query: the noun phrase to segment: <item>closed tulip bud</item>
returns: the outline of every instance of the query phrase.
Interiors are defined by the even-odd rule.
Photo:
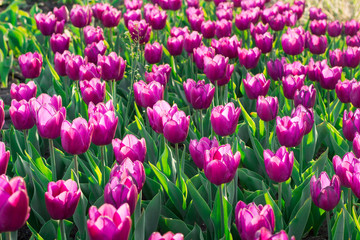
[[[81,6],[77,4],[74,4],[70,12],[70,19],[73,25],[78,28],[82,28],[90,24],[91,23],[92,13],[91,8],[88,6]]]
[[[359,97],[360,89],[360,85],[359,83],[355,81],[352,85],[351,83],[350,94],[350,101],[354,107],[359,108],[360,106],[360,95]],[[349,94],[349,92],[346,93]]]
[[[287,233],[283,230],[282,230],[279,232],[274,234],[266,228],[264,227],[263,227],[255,233],[255,240],[289,240]],[[295,240],[295,238],[293,235],[290,239],[291,240]]]
[[[317,54],[317,55],[325,53],[327,46],[327,39],[325,35],[321,36],[312,35],[309,40],[309,51],[313,54]]]
[[[215,91],[215,88],[210,86],[210,84],[205,84],[205,80],[200,80],[197,82],[191,79],[187,79],[187,81],[183,83],[184,90],[187,101],[191,104],[194,109],[207,109],[210,105],[213,99]]]
[[[295,92],[298,90],[300,90],[303,85],[304,85],[305,75],[297,75],[299,76],[288,75],[288,76],[282,78],[284,96],[288,99],[294,99]]]
[[[228,65],[228,59],[221,55],[216,55],[212,58],[205,55],[204,58],[204,72],[206,76],[211,80],[209,81],[215,81],[219,80],[225,76]]]
[[[249,99],[257,99],[259,95],[260,96],[266,96],[270,86],[270,80],[266,80],[265,76],[261,73],[254,76],[251,76],[248,72],[246,78],[247,79],[243,79],[243,82],[246,94],[247,95]]]
[[[50,45],[53,52],[56,53],[56,52],[63,53],[64,51],[69,49],[70,39],[70,37],[66,34],[53,34],[51,38],[50,39]]]
[[[267,62],[267,72],[270,77],[275,81],[277,81],[281,80],[284,75],[284,63],[286,63],[286,59],[284,58],[280,59],[270,60]]]
[[[296,61],[292,63],[284,63],[284,74],[285,76],[292,75],[297,76],[302,75],[306,75],[308,70],[308,66],[305,65],[304,67],[300,61]]]
[[[89,207],[89,219],[87,222],[87,228],[90,236],[90,240],[111,239],[128,239],[130,233],[132,221],[131,220],[131,215],[129,205],[126,203],[117,208],[110,204],[105,203],[98,209],[94,206]]]
[[[152,233],[148,240],[184,240],[184,237],[182,233],[177,233],[175,234],[169,231],[163,235],[162,235],[158,232],[156,232]]]
[[[322,70],[320,76],[320,83],[321,87],[328,90],[332,90],[335,89],[336,84],[341,78],[342,68],[340,67],[335,67],[331,68],[327,67]]]
[[[299,145],[300,144],[305,133],[305,129],[306,127],[304,123],[302,118],[296,117],[292,118],[288,116],[281,118],[278,116],[276,120],[276,132],[280,145],[288,147],[295,147]]]
[[[182,111],[178,110],[172,114],[169,114],[168,117],[163,120],[163,133],[165,138],[171,143],[176,144],[185,141],[186,138],[188,134],[190,121],[190,116],[186,116],[186,114]]]
[[[333,166],[335,173],[339,178],[342,186],[349,188],[351,187],[352,179],[353,175],[355,172],[355,164],[356,164],[360,163],[360,162],[355,156],[352,152],[350,152],[345,154],[343,158],[340,157],[336,155],[333,158],[332,163],[333,161]]]
[[[357,21],[353,19],[349,21],[346,21],[344,26],[345,34],[346,35],[352,36],[356,35],[359,30],[360,26],[359,22],[357,22]]]
[[[316,90],[312,83],[310,86],[305,85],[295,92],[294,97],[294,103],[295,107],[299,105],[302,105],[307,108],[313,108],[315,104],[316,96]]]
[[[270,179],[278,183],[287,181],[291,176],[294,162],[294,156],[293,152],[288,153],[290,152],[287,151],[285,146],[280,147],[275,153],[268,149],[263,152],[265,168],[268,175]]]
[[[216,54],[220,54],[231,59],[231,58],[235,58],[238,57],[238,48],[240,48],[242,42],[237,39],[236,35],[234,35],[234,36],[230,38],[228,37],[224,37],[218,40],[212,38],[211,45],[215,50],[216,52]]]
[[[270,205],[261,206],[263,205],[257,205],[253,202],[247,205],[243,201],[239,201],[236,206],[235,211],[235,223],[239,232],[241,239],[246,240],[250,240],[255,239],[255,235],[257,231],[264,227],[272,233],[273,233],[275,225],[275,218],[273,210]]]
[[[227,136],[233,134],[235,131],[237,126],[241,111],[241,108],[235,108],[234,104],[231,102],[224,105],[226,106],[221,105],[217,106],[216,107],[212,109],[210,119],[212,127],[215,133],[220,136]]]
[[[14,99],[18,101],[23,100],[29,101],[31,98],[36,97],[37,87],[37,85],[33,82],[35,81],[30,81],[27,83],[21,83],[18,85],[17,85],[13,83],[11,85],[10,94],[12,99]]]
[[[292,27],[296,25],[298,18],[297,13],[292,10],[286,10],[288,11],[284,11],[282,14],[284,18],[285,24],[287,26]]]
[[[317,81],[319,82],[321,77],[321,73],[323,69],[328,68],[327,61],[325,58],[323,61],[320,61],[314,62],[312,58],[310,58],[310,60],[308,64],[308,76],[309,80],[313,81]]]
[[[262,35],[260,34],[256,34],[255,37],[255,42],[256,46],[260,49],[263,54],[271,52],[272,48],[273,40],[273,36],[268,32],[266,32],[266,33]]]
[[[54,6],[53,13],[55,16],[58,22],[59,21],[65,20],[65,22],[69,21],[69,12],[66,6],[64,5],[59,8],[55,7]]]
[[[65,180],[60,180],[56,182],[49,182],[47,192],[45,192],[45,201],[46,207],[52,219],[59,220],[67,219],[71,217],[74,213],[80,199],[81,193],[80,189],[78,191],[77,183],[71,179]]]
[[[330,50],[329,53],[329,57],[331,66],[334,67],[336,66],[343,67],[345,66],[345,56],[341,50],[339,49],[335,49],[334,51]]]
[[[101,41],[102,40],[104,40],[104,36],[103,29],[99,27],[99,26],[95,28],[96,27],[91,26],[87,26],[83,29],[85,44],[88,45],[93,43],[97,43]]]
[[[219,20],[226,19],[224,20],[232,21],[233,17],[233,13],[232,9],[217,9],[216,11],[216,15]]]
[[[4,174],[0,176],[0,184],[1,188],[0,197],[1,201],[0,212],[0,232],[10,232],[15,231],[21,228],[26,222],[30,214],[29,199],[24,179],[20,177],[14,177],[9,181],[8,177]]]
[[[54,139],[60,136],[60,132],[63,121],[66,119],[66,112],[65,107],[60,107],[58,110],[56,107],[49,103],[44,103],[36,112],[36,125],[38,129],[39,135],[44,138],[53,139]]]
[[[79,55],[76,55],[71,58],[70,57],[66,63],[66,68],[65,66],[66,71],[66,75],[72,80],[79,80],[80,78],[80,66],[84,64],[85,62],[83,58]]]
[[[35,123],[31,113],[29,104],[26,100],[22,100],[18,101],[14,99],[11,102],[11,107],[9,108],[9,112],[11,119],[12,122],[17,130],[22,130],[31,129],[34,125]]]
[[[158,82],[154,81],[153,81],[148,84],[147,84],[143,81],[137,81],[139,82],[135,82],[133,86],[134,90],[134,97],[137,105],[145,108],[149,107],[153,107],[153,106],[158,100],[162,100],[164,96],[164,86]]]
[[[346,45],[349,47],[360,47],[360,37],[357,35],[353,36],[346,36]]]
[[[345,79],[345,81],[343,81],[339,80],[335,87],[335,91],[338,98],[342,103],[350,103],[351,99],[350,99],[352,87],[353,84],[356,83],[356,80],[354,79],[350,81],[350,80]],[[354,100],[357,97],[353,96]]]
[[[298,105],[297,107],[293,109],[291,116],[292,118],[297,117],[301,118],[304,124],[305,130],[304,135],[308,134],[312,129],[314,122],[314,113],[312,108],[306,108],[302,105]]]
[[[204,70],[204,57],[206,56],[210,58],[214,58],[215,54],[215,52],[214,48],[203,46],[205,45],[201,45],[200,47],[194,49],[193,52],[193,59],[196,65],[199,69]]]
[[[122,164],[125,159],[128,158],[134,162],[137,160],[141,161],[139,162],[144,162],[146,154],[147,149],[146,148],[146,143],[144,138],[140,139],[140,140],[130,133],[123,138],[123,140],[117,139],[112,140],[112,144],[116,161],[120,164]]]
[[[324,35],[326,34],[327,24],[326,20],[312,20],[310,23],[310,29],[312,33],[318,36]]]
[[[91,101],[93,104],[97,104],[104,101],[105,97],[106,90],[106,86],[105,82],[101,82],[99,78],[94,78],[89,81],[85,80],[84,81],[80,81],[80,87],[81,93],[83,100],[88,106]]]
[[[59,52],[55,53],[54,60],[54,68],[58,75],[62,76],[66,76],[66,65],[70,58],[71,60],[74,56],[73,54],[66,50],[62,53],[63,54],[57,53]]]
[[[149,18],[149,23],[152,27],[152,29],[156,30],[160,30],[164,28],[166,24],[167,16],[166,11],[161,11],[159,8],[155,7],[151,10]]]
[[[356,68],[359,65],[360,61],[360,48],[356,47],[348,47],[344,52],[345,66],[352,68]]]
[[[209,138],[203,137],[198,141],[196,140],[190,140],[189,149],[190,154],[195,164],[199,169],[203,169],[204,167],[205,155],[205,151],[210,149],[214,147],[217,148],[219,147],[219,143],[215,137],[211,141]]]
[[[6,174],[7,169],[10,156],[10,152],[8,151],[6,151],[5,144],[2,142],[0,142],[0,175],[5,174]]]
[[[218,147],[213,147],[209,150],[205,150],[204,163],[204,171],[205,175],[212,184],[219,185],[232,181],[234,177],[240,162],[241,157],[240,152],[237,152],[233,155],[230,144],[225,144],[227,145],[222,145]]]
[[[56,19],[55,15],[51,12],[46,13],[48,14],[41,13],[35,14],[34,18],[35,18],[36,23],[37,27],[41,32],[44,36],[48,36],[52,35],[55,31]]]
[[[137,10],[127,10],[125,14],[124,15],[124,22],[126,27],[128,28],[128,23],[130,20],[135,21],[140,21],[142,17],[141,14],[141,10],[139,9],[135,9]]]
[[[61,20],[63,21],[57,21],[55,26],[55,30],[54,33],[57,34],[63,34],[64,32],[64,30],[65,20]]]
[[[94,128],[92,124],[87,122],[84,118],[79,117],[79,118],[74,119],[72,123],[66,120],[64,120],[61,126],[61,143],[64,150],[68,153],[74,155],[78,155],[82,154],[86,152],[90,146],[92,138]]]
[[[167,49],[172,56],[176,56],[181,55],[181,54],[183,50],[184,42],[184,37],[182,36],[178,36],[180,37],[169,37],[167,41]]]
[[[269,97],[271,96],[266,97],[262,96],[258,96],[256,107],[256,110],[258,115],[260,119],[267,122],[272,120],[275,119],[278,113],[278,109],[279,105],[278,106],[278,101],[277,97]]]
[[[101,19],[103,26],[107,28],[112,28],[118,26],[119,23],[121,18],[121,11],[119,11],[115,8],[114,7],[110,7],[105,9],[102,14]]]
[[[135,21],[130,20],[128,23],[128,28],[131,37],[134,42],[139,42],[140,44],[144,44],[148,42],[150,38],[152,28],[150,27],[148,23],[145,22],[145,20]]]
[[[243,31],[248,29],[250,28],[250,24],[253,22],[254,18],[250,11],[245,11],[247,10],[243,11],[239,14],[235,16],[235,25],[238,29]]]
[[[232,28],[232,22],[224,19],[218,21],[216,21],[215,26],[215,34],[218,39],[222,38],[223,37],[229,37],[231,36]]]
[[[165,87],[168,81],[168,79],[166,75],[162,72],[161,71],[157,71],[155,72],[145,72],[145,79],[147,83],[156,82],[160,83],[161,85]]]
[[[55,108],[55,111],[59,111],[62,107],[62,100],[61,96],[59,96],[55,95],[51,97],[47,94],[43,93],[36,98],[29,99],[30,109],[34,119],[35,121],[36,119],[37,112],[41,106],[47,103],[51,105],[51,106]]]
[[[22,73],[25,78],[31,78],[31,79],[39,77],[41,71],[43,60],[42,55],[36,52],[33,53],[29,52],[28,53],[20,55],[18,59],[20,68]]]
[[[102,56],[98,55],[98,59],[97,63],[101,70],[101,78],[106,81],[110,81],[112,80],[119,81],[123,78],[126,66],[126,62],[122,57],[118,56],[115,52],[111,52],[108,56]]]
[[[283,29],[285,25],[285,18],[282,14],[278,13],[277,14],[269,17],[268,19],[268,23],[271,29],[275,31],[279,31],[283,30]]]
[[[269,24],[264,24],[261,22],[260,22],[258,23],[256,24],[258,25],[254,25],[252,22],[250,25],[250,32],[253,37],[257,34],[265,34],[267,31],[269,27]]]
[[[297,55],[303,52],[304,51],[305,43],[305,39],[299,34],[294,31],[288,31],[288,32],[282,35],[281,41],[283,49],[286,54],[293,55]]]
[[[94,42],[88,45],[84,50],[84,54],[88,61],[89,62],[96,64],[97,64],[99,54],[101,56],[103,56],[104,55],[107,49],[107,46],[105,45],[103,40],[102,40],[98,42]]]
[[[356,132],[360,132],[360,109],[356,109],[354,113],[351,111],[347,112],[347,110],[344,111],[343,118],[343,133],[345,138],[349,141],[353,141]]]
[[[339,177],[335,174],[330,182],[330,180],[326,172],[322,172],[318,179],[314,176],[310,179],[310,191],[312,199],[314,203],[317,207],[321,208],[326,211],[330,211],[335,208],[339,201],[341,196],[340,181]]]
[[[136,185],[132,182],[132,177],[128,177],[123,179],[118,178],[120,177],[114,176],[116,177],[112,177],[106,185],[104,191],[104,202],[112,205],[116,208],[118,208],[125,203],[129,204],[131,214],[134,212],[138,196],[138,193]]]
[[[172,30],[171,28],[170,33],[171,37],[176,37],[183,36],[184,38],[188,35],[190,34],[189,30],[187,26],[183,27],[185,28],[176,27],[172,27]]]
[[[192,7],[199,8],[199,0],[186,0],[187,5],[188,7]]]
[[[232,64],[230,65],[228,65],[226,69],[225,75],[220,79],[215,82],[210,80],[212,83],[212,84],[216,85],[217,84],[219,86],[223,86],[229,83],[230,80],[233,72],[234,70],[234,65]]]
[[[93,5],[92,4],[91,8],[93,16],[97,19],[100,20],[102,19],[102,15],[106,8],[107,9],[111,7],[111,5],[107,3],[97,3]]]
[[[127,10],[132,10],[141,9],[143,2],[142,0],[125,0],[125,6]]]
[[[206,21],[203,21],[201,25],[201,32],[204,38],[206,39],[210,39],[214,37],[215,35],[215,22],[214,22],[210,20]]]
[[[339,22],[339,20],[335,20],[337,21],[329,22],[328,25],[327,31],[329,35],[329,36],[334,37],[336,37],[340,35],[342,31],[343,26],[342,23]]]
[[[145,59],[149,64],[153,64],[157,63],[161,61],[162,53],[162,45],[161,45],[157,42],[156,42],[152,44],[148,43],[145,45],[144,54]]]
[[[261,50],[260,52],[259,48],[255,47],[256,48],[249,49],[241,48],[243,49],[238,48],[238,55],[240,64],[244,66],[247,69],[251,69],[256,67],[259,61],[261,54]]]
[[[180,0],[168,0],[168,9],[173,11],[177,11],[177,10],[181,9],[182,3],[182,1]]]
[[[133,162],[131,159],[127,158],[123,161],[123,163],[119,165],[115,163],[115,164],[110,173],[110,179],[113,177],[117,177],[120,179],[131,178],[133,182],[136,186],[139,193],[144,185],[146,178],[145,170],[143,164],[139,161],[137,160]]]
[[[198,48],[201,44],[202,39],[202,35],[197,32],[198,31],[193,31],[192,33],[185,36],[184,45],[184,49],[185,47],[186,52],[191,53],[193,52],[193,49]]]
[[[152,68],[152,72],[159,72],[165,75],[165,76],[167,80],[168,81],[169,81],[171,70],[171,68],[169,64],[164,64],[162,65],[153,65]]]
[[[79,80],[88,80],[88,81],[92,79],[93,78],[100,78],[100,71],[99,67],[98,67],[93,63],[88,63],[80,66],[79,71]]]

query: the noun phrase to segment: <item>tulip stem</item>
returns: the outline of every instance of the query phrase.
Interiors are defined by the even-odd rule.
[[[61,235],[62,240],[66,240],[66,236],[65,227],[64,221],[62,218],[59,222],[60,227]]]
[[[103,187],[105,186],[106,174],[106,170],[105,155],[105,145],[104,145],[100,147],[101,149],[101,159],[102,163],[101,165],[102,179],[101,186]]]
[[[80,28],[80,42],[81,52],[85,51],[84,50],[83,43],[84,42],[83,39],[84,38],[83,35],[83,28]]]
[[[224,220],[225,222],[224,217],[224,213],[223,198],[223,184],[221,184],[220,186],[219,184],[219,189],[220,201],[221,217],[221,237],[224,236],[224,228],[225,230],[224,225],[225,227]]]
[[[300,143],[299,149],[300,151],[299,163],[300,165],[299,174],[301,179],[302,179],[303,167],[303,161],[304,163],[303,154],[303,138]]]
[[[108,28],[108,33],[109,45],[110,45],[112,52],[114,50],[113,47],[113,28]]]
[[[113,81],[113,89],[112,87],[113,94],[112,92],[113,98],[113,103],[115,111],[116,111],[117,108],[116,103],[117,105],[116,100],[116,82],[114,78]]]
[[[332,235],[331,232],[331,227],[330,216],[330,212],[328,211],[326,211],[327,229],[328,227],[328,240],[331,240]]]
[[[74,159],[73,157],[74,161],[74,170],[77,177],[78,182],[79,186],[80,189],[80,184],[78,170],[78,166],[77,155],[74,155]]]
[[[57,181],[56,164],[54,150],[53,139],[49,139],[50,156],[52,172],[52,179],[55,183]]]
[[[328,89],[327,94],[327,106],[328,118],[329,124],[330,122],[330,92]]]
[[[282,184],[281,181],[278,185],[278,206],[280,211],[281,211],[282,201]]]
[[[5,239],[7,240],[11,240],[11,232],[6,232],[5,235]]]
[[[216,96],[216,106],[219,106],[219,88],[218,90],[219,86],[218,88],[218,83],[219,82],[215,81],[215,86],[216,90],[215,88]]]
[[[352,208],[352,192],[351,188],[348,188],[348,204],[347,202],[348,206],[348,210],[351,214]]]
[[[181,172],[180,167],[181,169],[179,155],[178,147],[178,143],[175,144],[176,159],[177,175],[177,179],[179,188],[182,189],[181,186],[182,188],[181,179],[181,174],[180,170]]]
[[[265,123],[266,137],[266,146],[269,150],[270,148],[270,138],[269,125],[269,121],[266,121]]]
[[[26,128],[24,131],[23,129],[25,147],[27,153],[29,153],[28,145],[27,140],[28,140],[28,136],[27,131],[28,131]]]
[[[200,119],[200,129],[201,137],[205,136],[203,134],[203,126],[202,113],[201,109],[199,110],[198,111]]]

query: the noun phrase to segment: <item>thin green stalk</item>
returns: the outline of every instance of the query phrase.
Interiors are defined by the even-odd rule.
[[[348,204],[347,202],[348,206],[348,210],[350,214],[352,210],[352,192],[351,188],[348,188]]]
[[[83,47],[84,41],[83,32],[83,28],[80,28],[80,43],[81,51],[83,54],[84,49],[84,45]]]
[[[331,231],[331,227],[330,216],[330,212],[328,211],[326,211],[327,229],[328,227],[328,240],[331,240],[332,236]]]
[[[234,192],[234,201],[233,203],[235,207],[237,200],[237,190],[238,176],[238,172],[236,169],[234,180],[233,178],[234,184],[234,189],[235,187]]]
[[[74,156],[73,158],[74,162],[74,170],[78,180],[79,188],[80,188],[79,174],[78,171],[78,162],[77,157],[79,156],[75,155]]]
[[[212,184],[209,180],[208,182],[209,186],[208,191],[208,201],[210,209],[212,209]]]
[[[219,94],[218,83],[219,82],[215,81],[215,89],[216,87],[215,91],[216,97],[215,95],[216,101],[216,106],[219,106]]]
[[[117,109],[116,94],[116,82],[114,78],[113,80],[113,90],[112,88],[113,94],[112,92],[113,98],[113,103],[115,110]]]
[[[28,134],[27,130],[28,132],[27,128],[26,130],[23,130],[24,137],[25,143],[24,141],[25,145],[25,148],[27,153],[29,153],[28,140],[28,136],[27,132]]]
[[[11,232],[5,232],[5,239],[8,240],[12,240],[11,237]]]
[[[299,171],[300,177],[302,180],[303,166],[303,161],[304,163],[303,154],[303,139],[302,139],[299,147],[300,149],[299,148],[300,152],[300,156],[299,159],[300,167]]]
[[[270,148],[270,136],[269,125],[269,121],[268,121],[266,122],[265,123],[266,137],[266,146],[269,150]]]
[[[114,50],[113,47],[114,49],[113,44],[113,28],[108,28],[108,35],[109,43],[111,50]]]
[[[62,240],[66,240],[66,234],[64,221],[62,218],[59,222],[60,225],[61,235]]]
[[[330,92],[328,89],[327,94],[327,107],[328,119],[329,124],[330,122]]]
[[[56,165],[55,156],[54,152],[53,139],[49,139],[50,156],[51,163],[52,175],[52,179],[55,183],[57,180]]]
[[[200,123],[200,129],[201,137],[205,136],[204,135],[203,130],[203,126],[202,113],[201,109],[199,110],[197,111],[199,111]]]
[[[278,186],[278,206],[281,212],[281,208],[282,204],[281,205],[282,201],[282,183],[279,183]]]
[[[222,184],[220,185],[219,186],[219,190],[220,200],[221,216],[221,237],[224,236],[225,231],[223,230],[225,230],[224,215],[223,197],[223,184]]]
[[[104,151],[105,153],[105,144],[104,146],[100,146],[101,150],[101,165],[102,179],[101,186],[103,187],[105,186],[106,172],[105,154]]]
[[[177,176],[178,185],[181,190],[182,183],[181,182],[181,174],[180,170],[181,172],[180,168],[181,170],[179,155],[178,147],[178,143],[175,144],[176,160]]]

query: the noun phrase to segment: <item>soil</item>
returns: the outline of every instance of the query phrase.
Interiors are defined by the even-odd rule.
[[[25,224],[23,227],[18,230],[18,240],[29,240],[31,238],[32,234],[28,227]]]

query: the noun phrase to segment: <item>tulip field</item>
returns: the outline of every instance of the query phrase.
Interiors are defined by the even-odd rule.
[[[0,3],[0,220],[0,240],[28,239],[47,240],[59,239],[102,240],[217,240],[360,239],[360,57],[360,21],[354,17],[340,20],[327,14],[329,9],[320,8],[304,0],[279,1],[255,0],[113,0],[5,1]]]

